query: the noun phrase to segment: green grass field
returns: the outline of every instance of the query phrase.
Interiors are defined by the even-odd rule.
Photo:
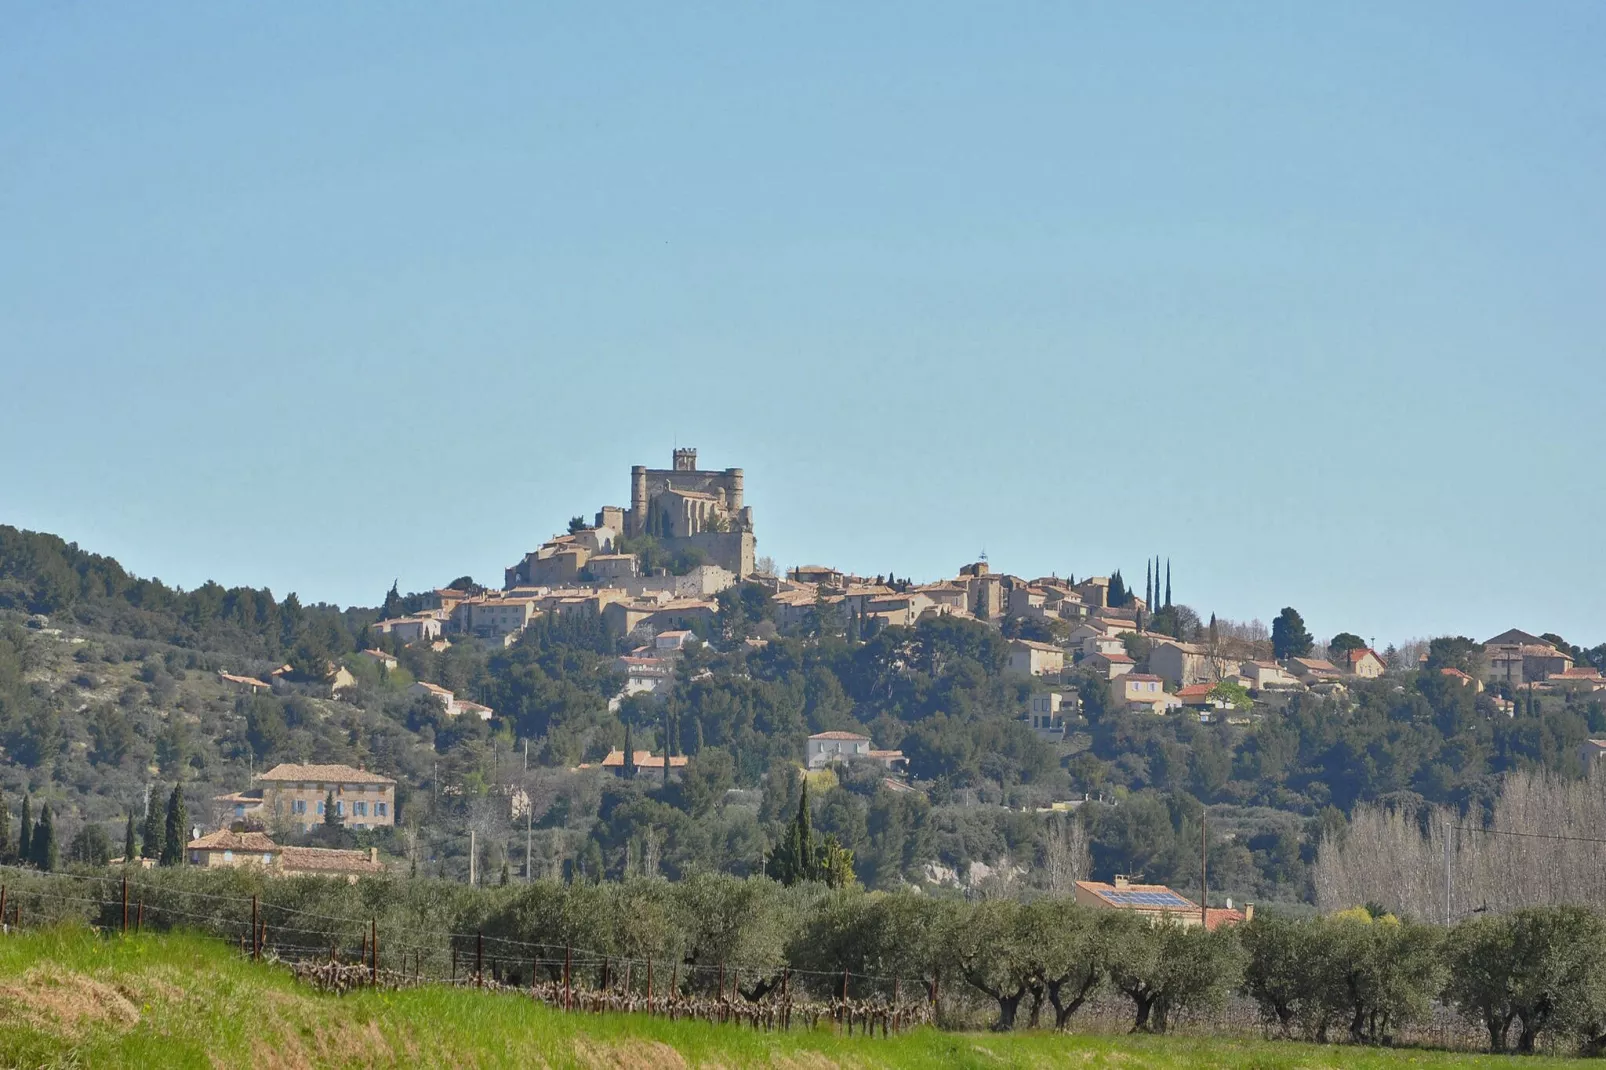
[[[170,935],[108,940],[77,929],[0,937],[0,1066],[284,1067],[421,1066],[637,1068],[668,1067],[946,1067],[1237,1068],[1259,1070],[1337,1068],[1557,1067],[1582,1062],[1219,1040],[1090,1036],[951,1034],[928,1030],[889,1039],[838,1036],[830,1032],[759,1034],[737,1028],[624,1015],[596,1016],[557,1013],[517,997],[438,988],[331,996],[300,987],[279,967],[252,964],[208,937]]]

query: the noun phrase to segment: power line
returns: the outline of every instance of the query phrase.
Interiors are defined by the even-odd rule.
[[[1492,835],[1555,841],[1606,844],[1606,838],[1572,836],[1561,834],[1520,832],[1512,830],[1466,826],[1449,826],[1450,830]]]

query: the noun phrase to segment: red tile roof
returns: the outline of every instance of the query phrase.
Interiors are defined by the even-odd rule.
[[[393,785],[395,780],[372,772],[341,764],[304,764],[282,763],[259,775],[260,780],[272,782],[310,781],[343,784],[347,783],[364,784]]]

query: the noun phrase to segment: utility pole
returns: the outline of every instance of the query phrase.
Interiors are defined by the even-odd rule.
[[[524,739],[524,771],[525,783],[523,787],[526,798],[525,802],[527,822],[526,855],[526,883],[533,881],[533,799],[530,793],[528,780],[529,758],[529,737]]]
[[[1207,883],[1207,812],[1201,812],[1201,870],[1200,874],[1201,884],[1201,925],[1208,929],[1207,900],[1208,896]]]
[[[469,864],[470,868],[469,883],[472,888],[477,885],[477,843],[476,839],[477,835],[475,830],[470,829],[470,855]]]
[[[1450,838],[1451,830],[1450,822],[1446,820],[1444,824],[1444,887],[1445,893],[1444,924],[1449,925],[1452,919],[1451,899],[1452,895],[1451,858]]]

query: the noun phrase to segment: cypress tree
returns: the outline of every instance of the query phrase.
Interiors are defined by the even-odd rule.
[[[1172,605],[1171,564],[1167,558],[1165,573],[1165,606],[1169,609]]]
[[[1153,607],[1155,603],[1153,592],[1154,590],[1154,584],[1151,564],[1146,560],[1146,582],[1144,599],[1147,606]]]
[[[637,772],[636,763],[634,757],[632,730],[630,725],[627,721],[625,728],[625,734],[623,764],[623,774],[628,778],[634,778]]]
[[[20,813],[18,850],[17,855],[18,861],[24,864],[30,863],[32,859],[32,847],[33,831],[31,811],[31,797],[25,794]]]
[[[327,829],[340,829],[341,823],[332,789],[326,793],[326,798],[324,806],[323,826]]]
[[[662,749],[663,755],[662,782],[666,788],[668,784],[670,764],[669,760],[672,750],[670,727],[670,713],[666,704],[663,714],[663,724],[664,736]]]
[[[163,852],[163,809],[159,789],[153,785],[149,794],[142,832],[142,857],[146,859],[159,860]]]
[[[167,802],[165,821],[164,838],[159,862],[163,866],[176,866],[183,863],[185,845],[188,841],[187,830],[187,814],[181,785],[176,784]]]
[[[131,811],[127,816],[125,831],[125,839],[123,859],[125,865],[132,864],[136,852],[135,831],[135,824]]]
[[[41,870],[46,872],[53,871],[59,863],[59,851],[56,841],[53,814],[50,805],[46,804],[42,807],[38,826],[33,837],[32,848],[34,864]]]
[[[10,856],[11,845],[10,838],[10,813],[4,795],[3,789],[0,789],[0,863],[4,863]]]

